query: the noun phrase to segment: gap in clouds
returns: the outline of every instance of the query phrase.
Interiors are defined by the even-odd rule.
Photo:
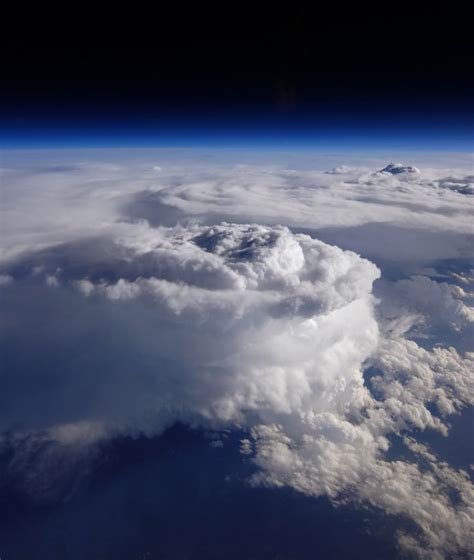
[[[173,559],[200,554],[207,557],[250,558],[273,558],[278,554],[283,558],[313,558],[315,547],[327,558],[347,557],[356,559],[363,549],[366,554],[396,559],[398,554],[393,534],[393,523],[404,526],[403,520],[388,521],[369,508],[362,512],[349,508],[334,508],[325,498],[313,499],[288,489],[251,488],[245,481],[256,469],[250,461],[243,461],[239,449],[240,439],[246,434],[239,432],[210,434],[223,440],[223,447],[212,447],[209,435],[176,426],[156,438],[116,439],[103,448],[100,460],[84,485],[65,503],[60,494],[56,501],[47,501],[47,495],[35,505],[30,501],[32,493],[8,495],[8,514],[4,508],[0,532],[3,554],[22,557],[54,555],[71,558],[112,556],[119,559],[145,558],[147,553]],[[348,540],[355,544],[347,554],[346,544]]]

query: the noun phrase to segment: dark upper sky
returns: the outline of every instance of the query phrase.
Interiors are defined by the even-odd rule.
[[[121,14],[129,19],[129,30],[139,31],[140,38],[152,38],[158,46],[129,48],[32,47],[20,39],[11,40],[2,53],[2,116],[8,127],[22,120],[46,119],[68,122],[84,119],[133,121],[151,118],[185,119],[192,117],[205,118],[291,118],[303,120],[308,116],[361,115],[365,118],[375,109],[396,119],[409,120],[418,116],[443,120],[453,115],[467,115],[474,88],[470,68],[470,36],[466,9],[453,2],[398,2],[394,5],[353,4],[333,3],[329,6],[248,8],[233,4],[206,10],[200,5],[160,9],[156,14],[141,13],[141,27],[137,27],[134,13]],[[94,24],[82,28],[81,37],[93,41]],[[107,29],[115,29],[112,19]]]

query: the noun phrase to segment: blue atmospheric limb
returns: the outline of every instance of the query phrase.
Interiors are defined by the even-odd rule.
[[[245,114],[192,114],[164,116],[129,115],[115,116],[101,114],[85,116],[72,115],[60,117],[44,115],[28,117],[9,116],[0,118],[0,146],[4,148],[107,147],[203,147],[287,149],[292,148],[356,151],[390,149],[428,151],[471,151],[474,146],[472,113],[467,109],[427,113],[380,110],[355,112],[350,109],[338,111],[333,107],[326,111],[301,111],[283,115],[253,110]]]

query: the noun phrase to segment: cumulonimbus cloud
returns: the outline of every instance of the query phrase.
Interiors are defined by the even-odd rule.
[[[81,268],[81,253],[70,246],[66,252],[75,262],[71,271],[64,267],[53,277],[47,267],[31,266],[31,277],[24,277],[11,285],[13,303],[24,294],[25,302],[33,290],[47,293],[44,312],[52,330],[64,318],[64,300],[70,309],[83,304],[82,324],[72,317],[74,328],[87,330],[89,320],[100,329],[113,330],[113,324],[99,322],[93,313],[120,313],[128,325],[142,313],[142,322],[129,334],[127,371],[113,361],[105,371],[98,372],[96,363],[78,379],[70,363],[66,365],[61,382],[71,375],[65,385],[81,385],[85,376],[96,376],[96,388],[104,380],[103,400],[111,395],[105,389],[110,383],[118,391],[123,376],[143,400],[138,415],[153,419],[165,414],[172,420],[181,419],[181,412],[216,420],[244,422],[246,410],[270,417],[313,408],[343,410],[363,388],[361,365],[377,343],[377,324],[373,315],[372,283],[379,275],[378,269],[370,262],[304,235],[294,235],[285,227],[221,224],[210,228],[197,226],[158,229],[146,232],[147,242],[139,247],[135,228],[144,233],[144,225],[127,226],[130,236],[107,247],[116,271],[123,269],[127,276],[110,280],[82,276],[89,269],[86,261]],[[140,420],[125,411],[114,411],[115,422],[141,430]],[[83,420],[111,421],[100,399]],[[140,348],[150,374],[150,388],[133,366]],[[100,344],[93,340],[88,350],[95,359],[99,358]],[[19,337],[26,327],[18,318],[13,328]],[[41,420],[31,417],[30,428]],[[100,266],[95,265],[94,274],[100,276]],[[50,266],[50,257],[44,255],[44,262]],[[24,310],[27,316],[32,308],[28,306]],[[104,275],[109,265],[104,260]],[[114,367],[120,371],[114,379]],[[83,331],[75,336],[88,336]],[[145,397],[151,387],[150,399]]]

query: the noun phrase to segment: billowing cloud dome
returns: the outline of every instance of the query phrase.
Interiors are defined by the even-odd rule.
[[[415,173],[419,173],[419,169],[415,167],[411,166],[405,166],[400,163],[396,163],[390,162],[386,167],[381,170],[381,172],[391,173],[392,174]]]

